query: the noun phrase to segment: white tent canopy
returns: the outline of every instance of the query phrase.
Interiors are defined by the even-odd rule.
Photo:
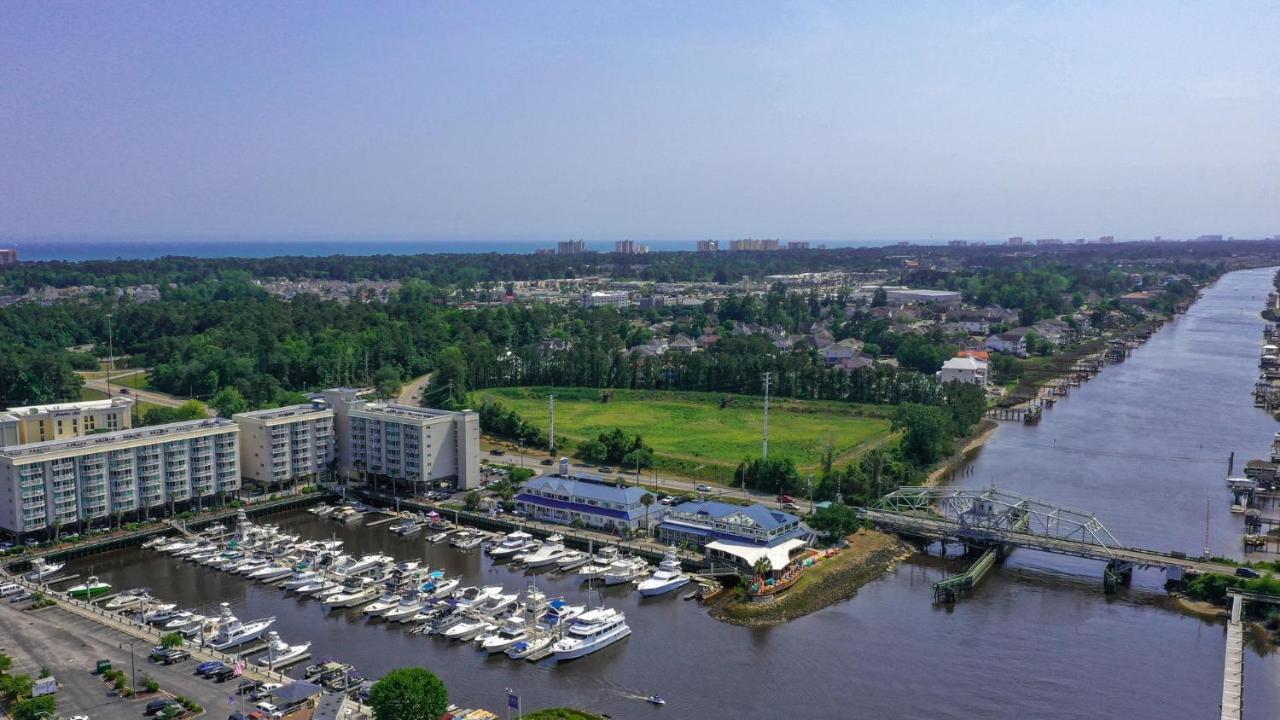
[[[762,557],[767,557],[772,567],[776,570],[781,570],[789,563],[792,552],[805,546],[805,542],[798,538],[792,538],[771,547],[765,547],[721,541],[710,542],[706,546],[707,550],[736,558],[747,567],[752,567]]]

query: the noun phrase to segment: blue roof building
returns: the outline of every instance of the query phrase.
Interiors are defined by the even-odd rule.
[[[762,547],[773,547],[793,538],[803,538],[809,534],[798,516],[758,504],[742,506],[716,501],[684,502],[671,509],[658,526],[658,537],[662,543],[685,545],[703,550],[708,543],[719,541]]]
[[[634,530],[645,526],[646,516],[650,525],[662,518],[665,508],[657,503],[647,508],[640,501],[647,491],[639,487],[624,487],[598,477],[546,475],[526,481],[515,498],[516,505],[532,519],[556,523],[571,524],[578,519],[585,527],[607,531]]]

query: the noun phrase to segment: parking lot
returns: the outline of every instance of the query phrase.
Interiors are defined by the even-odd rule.
[[[191,659],[169,666],[149,662],[149,644],[57,607],[28,612],[20,611],[25,605],[0,601],[0,650],[13,658],[12,672],[38,676],[42,667],[47,665],[62,687],[57,694],[59,716],[67,718],[83,714],[93,720],[142,720],[147,702],[157,697],[153,694],[126,700],[120,697],[93,673],[98,659],[109,659],[115,668],[130,674],[130,642],[134,641],[135,663],[138,678],[149,677],[159,682],[162,692],[189,697],[205,708],[208,718],[224,718],[232,709],[227,696],[234,693],[237,680],[219,684],[192,674],[199,661]],[[245,699],[246,710],[253,704]]]

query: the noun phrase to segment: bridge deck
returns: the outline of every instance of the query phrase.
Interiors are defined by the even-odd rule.
[[[1234,574],[1235,566],[1179,556],[1168,553],[1138,548],[1108,547],[1083,541],[1052,537],[1029,532],[965,526],[953,520],[927,517],[870,509],[862,511],[864,518],[880,526],[901,532],[933,538],[969,539],[977,542],[1004,543],[1018,547],[1109,562],[1114,561],[1142,567],[1178,567],[1198,573]]]

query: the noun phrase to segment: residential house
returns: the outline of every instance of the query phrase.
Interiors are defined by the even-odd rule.
[[[679,333],[668,342],[668,350],[672,352],[690,353],[695,352],[698,348],[697,343],[682,333]]]
[[[1028,355],[1026,336],[1032,331],[1029,327],[1018,328],[995,335],[989,336],[986,341],[986,349],[994,351],[1003,352],[1023,357]]]
[[[951,382],[961,382],[986,387],[988,378],[988,367],[987,363],[968,356],[964,357],[957,357],[947,360],[936,374],[937,379],[944,384]]]

